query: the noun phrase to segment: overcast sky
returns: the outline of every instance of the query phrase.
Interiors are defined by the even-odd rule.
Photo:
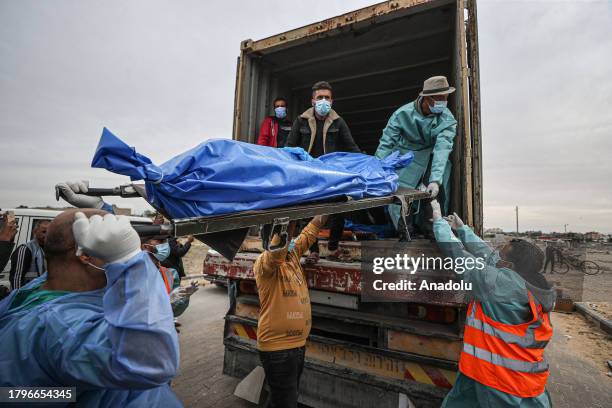
[[[248,38],[259,39],[375,3],[367,0],[249,1],[156,1],[0,0],[0,207],[55,205],[53,185],[62,180],[89,179],[93,186],[106,187],[122,184],[129,179],[88,166],[104,125],[158,164],[208,138],[231,137],[235,70],[240,41]],[[562,230],[565,223],[572,231],[612,231],[612,2],[478,1],[483,137],[485,227],[514,228],[514,205],[520,206],[520,230]],[[143,200],[111,200],[143,211]]]

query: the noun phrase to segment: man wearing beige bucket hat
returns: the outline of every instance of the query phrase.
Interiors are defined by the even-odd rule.
[[[424,81],[423,89],[416,100],[401,107],[393,113],[384,129],[375,155],[381,159],[396,151],[403,153],[413,151],[415,157],[411,164],[398,172],[400,186],[408,188],[425,188],[433,197],[437,197],[445,213],[448,209],[449,185],[451,166],[449,155],[452,150],[456,133],[456,120],[447,106],[448,96],[456,90],[450,86],[445,76],[434,76]],[[400,207],[392,204],[389,209],[395,227],[399,229]],[[413,223],[422,226],[429,217],[423,216],[425,210],[419,211]]]

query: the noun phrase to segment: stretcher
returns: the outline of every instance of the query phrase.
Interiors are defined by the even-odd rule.
[[[289,222],[310,218],[320,215],[327,215],[351,212],[395,204],[400,205],[404,227],[408,225],[406,219],[409,215],[412,202],[431,197],[427,192],[413,189],[401,188],[389,196],[352,199],[346,196],[340,196],[329,200],[305,203],[297,205],[259,210],[237,212],[219,215],[174,219],[168,217],[163,208],[155,208],[170,220],[170,224],[135,227],[141,236],[149,236],[166,234],[178,237],[188,235],[192,235],[201,241],[205,243],[230,260],[234,258],[246,236],[250,227],[256,226],[271,225],[270,236],[278,233],[281,237],[281,247],[286,244],[287,237],[286,230]],[[144,184],[129,184],[113,188],[90,188],[86,194],[92,196],[118,196],[126,198],[141,197],[147,200]],[[61,198],[61,192],[56,188],[56,199]],[[406,227],[406,237],[410,237]]]

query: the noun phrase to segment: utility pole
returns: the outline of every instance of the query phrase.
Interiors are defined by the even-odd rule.
[[[516,217],[516,232],[518,236],[519,230],[519,207],[517,206],[515,207]]]
[[[564,224],[564,232],[567,233],[567,226],[570,224]]]

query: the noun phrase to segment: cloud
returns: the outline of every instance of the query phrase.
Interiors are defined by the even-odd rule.
[[[514,229],[514,205],[521,207],[521,229],[559,230],[560,226],[568,222],[575,231],[597,230],[612,231],[612,218],[609,211],[612,201],[612,188],[608,178],[612,171],[612,164],[608,158],[612,145],[612,84],[610,80],[612,57],[612,11],[604,2],[478,2],[482,100],[485,225]]]

